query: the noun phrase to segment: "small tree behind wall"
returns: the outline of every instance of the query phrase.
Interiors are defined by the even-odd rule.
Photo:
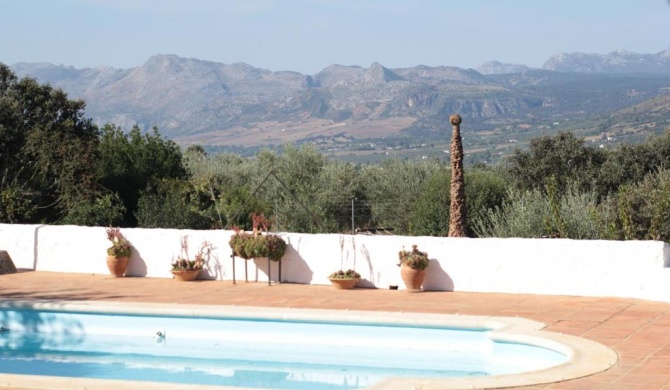
[[[450,197],[451,201],[450,208],[450,220],[448,237],[466,237],[467,233],[466,218],[466,207],[464,178],[463,161],[463,151],[462,140],[460,132],[461,117],[456,114],[450,116],[450,120],[453,129],[452,133],[451,150],[451,175]]]

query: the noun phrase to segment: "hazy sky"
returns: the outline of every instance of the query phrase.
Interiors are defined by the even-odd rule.
[[[551,55],[560,52],[606,53],[618,49],[647,53],[655,53],[670,48],[670,0],[0,0],[0,61],[10,65],[19,62],[46,62],[83,67],[106,65],[121,68],[139,66],[153,54],[170,54],[226,63],[245,62],[253,66],[274,70],[292,70],[312,75],[330,64],[369,66],[374,61],[391,68],[420,65],[475,67],[486,61],[496,60],[538,67]]]

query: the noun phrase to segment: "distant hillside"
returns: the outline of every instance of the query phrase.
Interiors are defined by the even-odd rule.
[[[543,66],[543,69],[564,72],[608,73],[647,73],[670,74],[670,49],[654,54],[641,54],[623,50],[619,50],[606,54],[564,53],[560,53],[553,56],[548,59]]]
[[[486,75],[497,74],[520,73],[530,70],[529,66],[518,64],[505,64],[498,61],[490,61],[484,63],[475,69],[480,73]]]
[[[668,88],[667,93],[616,111],[597,120],[591,127],[597,129],[602,134],[616,139],[617,143],[624,142],[635,142],[644,140],[651,135],[658,134],[670,129],[670,88]]]
[[[21,77],[29,76],[62,88],[73,98],[83,98],[87,103],[87,114],[100,124],[110,122],[126,128],[136,124],[145,129],[156,126],[167,136],[185,144],[197,143],[212,147],[233,147],[237,148],[279,145],[288,142],[311,142],[328,151],[357,150],[391,150],[407,143],[406,138],[420,144],[444,140],[449,115],[458,112],[464,117],[464,134],[485,132],[512,125],[527,126],[560,120],[581,120],[616,111],[661,95],[670,87],[670,71],[665,74],[649,64],[645,69],[655,74],[609,72],[613,67],[586,67],[586,60],[580,62],[579,73],[565,72],[573,55],[557,55],[544,64],[557,70],[531,69],[522,65],[493,63],[484,64],[479,71],[446,66],[431,67],[421,66],[392,69],[375,62],[368,67],[332,65],[313,75],[306,75],[296,72],[274,72],[242,63],[226,64],[168,55],[155,55],[141,66],[129,69],[98,68],[84,69],[46,64],[15,64],[10,67]],[[668,52],[642,56],[664,62]],[[635,57],[618,51],[605,56]],[[483,135],[480,142],[474,136],[472,142],[487,143]]]

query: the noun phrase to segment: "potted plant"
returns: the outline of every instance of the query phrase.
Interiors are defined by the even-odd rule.
[[[180,256],[171,263],[172,267],[171,271],[175,279],[179,281],[191,281],[196,280],[207,261],[213,248],[212,244],[207,241],[203,242],[193,260],[189,259],[188,248],[188,235],[181,236],[181,247]]]
[[[429,264],[428,254],[418,250],[417,245],[413,245],[411,251],[401,250],[399,253],[399,265],[401,268],[401,275],[408,292],[420,292],[425,276],[425,270]]]
[[[280,261],[286,252],[287,247],[286,243],[279,235],[268,233],[264,236],[265,240],[265,244],[267,247],[267,256],[270,260],[275,261]]]
[[[129,258],[132,252],[132,244],[124,237],[119,228],[108,227],[106,230],[107,238],[113,245],[107,249],[107,265],[110,272],[113,276],[118,277],[124,276],[129,260]]]
[[[253,236],[250,234],[243,231],[239,228],[235,226],[232,227],[235,233],[230,239],[229,244],[233,252],[233,255],[247,260],[253,257],[248,254],[246,250],[246,246],[247,244]]]
[[[279,262],[285,254],[287,247],[287,243],[279,235],[270,233],[269,232],[270,221],[261,214],[254,213],[252,217],[253,231],[249,234],[238,227],[232,226],[235,233],[228,241],[233,253],[233,257],[237,256],[246,260],[251,259],[259,260],[263,258],[267,259],[267,265],[268,283],[270,283],[271,277],[271,261]],[[248,281],[247,272],[247,262],[245,262],[245,280]],[[281,261],[279,264],[279,280],[281,280]],[[235,268],[233,262],[233,281],[235,281]]]
[[[329,276],[330,283],[337,289],[352,289],[357,283],[360,278],[360,274],[350,268],[349,270],[345,271],[341,270],[334,272]]]
[[[341,259],[340,270],[334,272],[330,274],[329,279],[332,285],[337,289],[350,289],[354,288],[361,276],[353,269],[343,270],[344,262],[344,250],[345,240],[343,236],[340,236],[339,242],[341,253]],[[353,266],[355,269],[356,257],[356,246],[354,238],[352,236],[352,243],[354,255],[353,256]],[[348,251],[347,253],[347,259],[348,257]]]
[[[253,230],[251,234],[243,231],[237,227],[233,227],[235,233],[231,238],[229,243],[234,255],[247,259],[267,258],[273,261],[279,261],[284,255],[287,248],[287,243],[278,235],[267,232],[271,222],[261,214],[255,214],[252,216]]]

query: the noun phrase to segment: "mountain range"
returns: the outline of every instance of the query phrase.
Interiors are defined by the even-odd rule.
[[[560,53],[549,58],[540,70],[521,65],[489,62],[473,70],[449,66],[420,66],[392,69],[375,62],[368,67],[332,65],[313,75],[289,71],[274,72],[242,63],[225,64],[171,55],[155,55],[139,67],[127,69],[116,69],[105,66],[83,69],[46,63],[18,63],[10,66],[19,77],[29,76],[63,89],[73,98],[83,99],[87,102],[86,114],[99,124],[113,123],[127,129],[136,124],[145,130],[156,125],[164,135],[185,144],[200,144],[214,146],[257,146],[309,141],[327,145],[390,137],[404,137],[430,139],[445,128],[450,114],[459,113],[464,119],[464,131],[485,131],[507,121],[536,121],[560,117],[574,120],[618,110],[667,93],[670,86],[670,49],[656,54],[639,54],[620,50],[608,54]]]

